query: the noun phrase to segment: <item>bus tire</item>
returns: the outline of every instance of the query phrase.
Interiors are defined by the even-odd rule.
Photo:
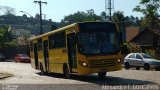
[[[40,74],[43,75],[44,75],[45,72],[44,71],[43,65],[40,63],[40,72],[41,70]]]
[[[63,74],[65,79],[70,79],[71,77],[69,68],[67,64],[64,64],[63,67]]]
[[[146,70],[150,70],[150,65],[147,63],[144,64],[144,69]]]
[[[128,62],[125,62],[124,66],[126,70],[127,68],[127,70],[130,69],[130,66]]]
[[[102,72],[98,73],[99,78],[104,79],[106,76],[106,72]]]

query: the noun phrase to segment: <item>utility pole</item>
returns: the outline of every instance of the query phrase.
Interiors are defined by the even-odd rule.
[[[105,9],[106,15],[107,13],[109,17],[109,21],[112,21],[112,12],[114,9],[114,0],[105,0]]]
[[[34,1],[34,3],[38,3],[40,8],[40,34],[43,34],[42,25],[42,9],[41,5],[44,3],[45,4],[47,4],[47,2],[38,1]]]

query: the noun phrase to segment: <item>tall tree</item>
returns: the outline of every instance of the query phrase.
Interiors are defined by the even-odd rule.
[[[16,46],[17,45],[17,41],[15,40],[14,39],[12,35],[9,31],[10,27],[8,26],[4,26],[4,27],[0,29],[0,40],[1,44],[0,42],[0,48],[8,47],[12,46]]]
[[[106,12],[102,11],[104,12],[101,12],[101,16],[100,14],[102,20],[105,21],[106,21],[108,17],[107,16]]]
[[[89,9],[91,10],[88,10],[86,14],[88,16],[86,16],[84,21],[101,21],[101,17],[95,14],[93,9]]]
[[[140,0],[140,1],[139,5],[136,6],[133,10],[133,11],[140,12],[145,15],[144,20],[143,18],[143,23],[141,23],[145,26],[146,26],[150,28],[156,28],[158,25],[158,21],[157,23],[158,17],[158,11],[160,7],[160,6],[159,2],[160,4],[160,0]]]
[[[1,13],[4,15],[9,15],[9,14],[13,15],[17,14],[15,12],[15,9],[11,7],[7,6],[0,6]]]
[[[61,20],[61,23],[64,23],[62,24],[66,23],[70,24],[73,23],[78,22],[91,21],[96,21],[101,20],[101,17],[95,14],[93,9],[88,10],[87,12],[83,12],[79,11],[77,13],[71,14],[67,16],[63,17],[65,18]],[[65,25],[66,25],[67,24],[65,24]]]
[[[115,12],[114,12],[112,17],[113,21],[120,22],[121,22],[125,21],[125,17],[122,11],[117,11]]]

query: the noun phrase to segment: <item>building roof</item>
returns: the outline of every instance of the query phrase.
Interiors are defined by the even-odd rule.
[[[160,36],[160,29],[156,29],[150,30],[146,29],[141,32],[131,40],[131,41],[135,39],[136,38],[137,38],[143,34],[144,33],[148,31],[149,32],[157,35]]]
[[[126,41],[130,41],[139,34],[139,27],[126,27]]]
[[[160,30],[158,29],[151,30],[147,29],[146,29],[141,32],[135,37],[131,40],[129,41],[132,42],[139,44],[141,46],[149,48],[147,47],[151,48],[155,48],[154,49],[158,46],[160,46]]]

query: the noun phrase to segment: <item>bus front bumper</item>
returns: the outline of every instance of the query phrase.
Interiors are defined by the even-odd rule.
[[[99,68],[92,68],[86,67],[82,67],[80,68],[82,69],[78,70],[78,74],[81,75],[89,74],[103,72],[108,72],[121,70],[122,66],[121,68],[121,65],[117,65],[117,66],[103,67]]]

